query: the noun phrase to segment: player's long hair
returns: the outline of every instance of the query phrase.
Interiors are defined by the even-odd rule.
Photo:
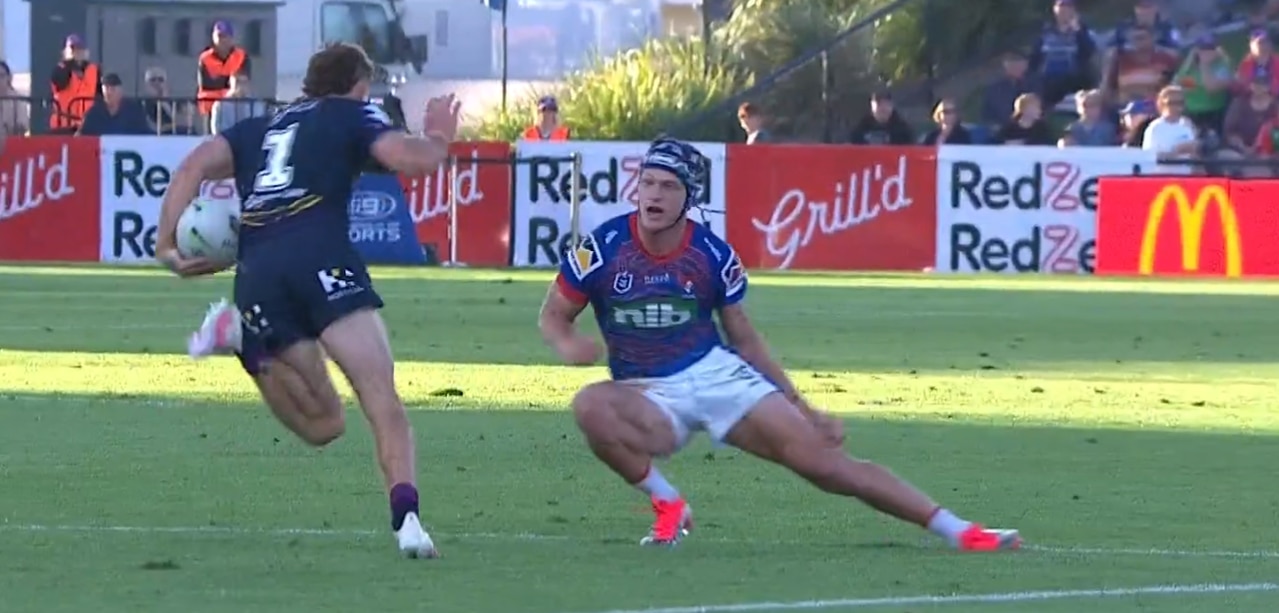
[[[347,43],[332,43],[310,57],[303,83],[302,91],[305,97],[314,98],[326,96],[337,96],[349,94],[361,80],[371,78],[373,71],[373,64],[364,51],[358,46]]]

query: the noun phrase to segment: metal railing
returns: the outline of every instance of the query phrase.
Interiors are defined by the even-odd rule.
[[[135,131],[130,134],[179,135],[204,135],[215,133],[218,127],[213,121],[223,116],[227,117],[222,127],[251,116],[272,113],[286,103],[266,98],[224,98],[219,100],[211,117],[200,114],[197,97],[126,97],[121,103],[140,107],[149,128],[144,132]],[[0,96],[0,133],[7,135],[71,134],[76,132],[89,110],[96,104],[104,104],[101,98],[82,97],[73,99],[64,105],[52,97],[27,96]]]

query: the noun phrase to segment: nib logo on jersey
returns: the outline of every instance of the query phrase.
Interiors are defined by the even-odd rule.
[[[569,142],[522,142],[517,147],[518,160],[516,169],[512,264],[518,266],[556,266],[572,235],[574,175],[572,157],[581,154],[581,172],[576,178],[580,208],[578,230],[584,235],[608,220],[635,211],[642,160],[649,144],[640,142]],[[723,215],[714,213],[723,210],[725,151],[724,144],[695,143],[711,161],[709,188],[689,218],[708,225],[718,236],[725,236]]]
[[[695,299],[662,299],[647,301],[643,300],[623,303],[614,307],[612,315],[614,323],[621,326],[637,329],[664,329],[681,327],[693,321],[697,305]]]
[[[972,272],[1090,274],[1094,271],[1096,246],[1095,227],[1099,177],[1121,174],[1136,174],[1153,169],[1154,154],[1140,150],[1060,149],[1044,147],[1009,147],[958,146],[939,148],[938,193],[939,198],[936,270],[944,272]]]
[[[100,260],[104,262],[151,264],[155,257],[155,246],[161,203],[170,182],[174,168],[202,139],[175,136],[162,138],[148,137],[102,137],[102,187]],[[203,183],[198,197],[208,200],[232,200],[238,204],[239,198],[232,180]]]

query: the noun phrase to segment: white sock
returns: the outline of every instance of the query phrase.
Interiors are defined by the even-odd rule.
[[[953,544],[957,543],[960,535],[971,526],[971,522],[959,518],[948,510],[943,508],[937,510],[929,520],[927,527],[929,531],[946,539]]]
[[[634,484],[636,488],[640,490],[651,497],[661,500],[677,500],[680,496],[679,492],[662,474],[655,465],[650,465],[645,477],[640,481]]]

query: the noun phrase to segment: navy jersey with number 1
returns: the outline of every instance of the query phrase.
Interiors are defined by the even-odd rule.
[[[648,254],[636,235],[636,213],[606,221],[564,256],[557,282],[562,294],[592,308],[608,349],[610,371],[615,380],[667,377],[683,371],[718,347],[725,347],[714,317],[719,309],[739,302],[747,295],[747,275],[734,249],[700,223],[688,223],[682,246],[667,256]]]
[[[383,302],[374,290],[364,260],[349,238],[349,204],[356,180],[372,159],[371,146],[385,133],[395,131],[387,115],[376,105],[346,98],[318,98],[296,102],[270,118],[243,121],[221,134],[231,145],[235,166],[235,181],[242,198],[241,224],[234,295],[244,323],[246,347],[268,356],[302,340],[316,339],[332,323],[358,310],[382,308]]]

